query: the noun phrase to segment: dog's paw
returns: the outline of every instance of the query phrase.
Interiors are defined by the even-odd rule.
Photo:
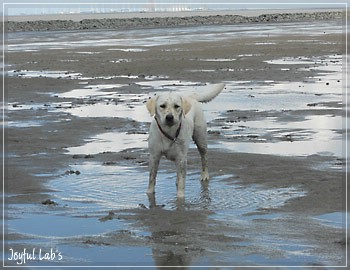
[[[202,172],[201,175],[201,181],[208,181],[209,179],[209,175],[207,171],[206,172]]]

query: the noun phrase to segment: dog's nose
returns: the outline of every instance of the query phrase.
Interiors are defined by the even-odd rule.
[[[166,119],[167,123],[173,123],[174,119],[174,116],[172,114],[168,114],[167,116],[166,114]]]

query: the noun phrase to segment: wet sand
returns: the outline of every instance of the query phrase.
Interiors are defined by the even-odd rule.
[[[7,213],[11,221],[7,233],[7,248],[37,247],[50,236],[18,230],[21,223],[36,226],[35,222],[26,221],[43,210],[43,220],[63,215],[68,218],[79,217],[82,223],[94,221],[97,228],[107,226],[121,228],[97,234],[67,237],[66,233],[53,244],[67,257],[61,262],[49,262],[67,265],[93,265],[97,263],[109,265],[113,257],[76,261],[88,249],[87,254],[99,252],[102,246],[105,253],[131,249],[138,259],[134,265],[321,265],[344,265],[346,240],[343,226],[327,226],[313,219],[321,215],[345,212],[345,158],[339,149],[327,152],[307,149],[299,154],[275,154],[271,151],[250,151],[238,150],[238,145],[250,148],[265,146],[281,145],[281,153],[286,142],[298,148],[301,142],[318,141],[318,127],[294,128],[296,124],[317,117],[321,119],[337,119],[341,128],[330,128],[331,135],[319,144],[320,149],[333,140],[344,141],[345,131],[342,127],[344,112],[343,94],[344,76],[329,77],[343,62],[345,47],[343,33],[331,30],[341,28],[342,21],[335,21],[318,28],[316,21],[311,35],[302,23],[261,26],[258,34],[240,35],[240,31],[228,32],[228,26],[219,31],[207,28],[203,40],[187,34],[187,27],[171,33],[182,41],[166,39],[166,34],[155,29],[148,33],[134,32],[141,41],[127,39],[133,32],[116,34],[111,31],[100,32],[28,33],[9,34],[5,62],[10,75],[6,78],[8,109],[6,115],[6,178],[5,185]],[[147,184],[148,158],[146,142],[149,121],[142,110],[143,102],[156,91],[178,88],[183,91],[202,88],[204,84],[225,82],[227,86],[223,97],[203,107],[208,111],[209,160],[212,182],[203,188],[198,205],[189,200],[184,204],[174,202],[173,193],[156,192],[158,207],[150,209],[145,193],[128,194],[140,202],[124,207],[113,206],[113,195],[108,207],[101,207],[98,211],[74,212],[73,201],[62,199],[59,194],[79,177],[103,179],[118,172],[118,168],[133,168],[139,181]],[[238,189],[279,190],[291,197],[281,204],[263,204],[239,214],[225,204],[236,200],[229,195],[220,202],[212,189],[222,187]],[[113,142],[122,145],[120,150],[95,148],[79,148],[105,133],[128,134],[137,138],[126,148],[126,141]],[[193,148],[189,154],[190,187],[201,185],[195,180],[199,165],[199,156]],[[278,91],[268,94],[280,84],[291,88],[292,96],[283,107],[274,101]],[[165,160],[162,164],[163,181],[174,181],[174,166]],[[266,96],[270,105],[260,109],[248,104],[253,100],[261,105]],[[114,265],[133,265],[134,259],[126,257],[124,261],[117,261]],[[236,108],[226,100],[231,97],[243,98]],[[44,206],[40,203],[48,199],[59,202],[58,206]],[[262,236],[272,234],[271,241],[279,245],[268,248],[269,242]],[[116,106],[116,116],[102,110]],[[281,249],[280,240],[294,243]],[[268,61],[283,59],[287,64],[274,64]],[[126,110],[118,117],[120,106]],[[150,39],[150,44],[144,44],[142,40]],[[294,249],[302,253],[291,255]],[[107,41],[99,43],[102,35]],[[223,219],[216,216],[226,212]],[[161,38],[153,40],[153,33]],[[197,196],[189,191],[188,197]],[[100,85],[94,92],[93,85]],[[83,168],[95,168],[88,172]],[[18,207],[25,209],[19,214]],[[260,244],[253,239],[262,239]]]

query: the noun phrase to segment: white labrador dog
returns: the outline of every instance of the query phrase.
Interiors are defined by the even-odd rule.
[[[211,101],[221,92],[225,85],[223,84],[216,84],[211,91],[203,93],[196,93],[189,96],[185,96],[171,92],[161,93],[148,100],[146,104],[148,110],[153,118],[150,128],[148,146],[149,144],[150,158],[149,165],[150,169],[148,194],[154,194],[157,173],[161,157],[164,156],[170,160],[175,161],[177,172],[177,195],[180,199],[184,197],[184,193],[187,164],[187,154],[190,142],[192,137],[196,145],[201,157],[202,168],[201,177],[202,181],[209,181],[207,154],[207,126],[200,102],[205,103]]]

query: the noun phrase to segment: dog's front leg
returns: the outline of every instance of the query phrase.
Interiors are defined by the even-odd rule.
[[[180,159],[176,161],[177,173],[177,183],[176,181],[177,189],[177,197],[182,198],[185,196],[185,181],[187,169],[187,163],[186,159]]]
[[[151,194],[155,193],[155,188],[157,173],[159,165],[160,158],[158,157],[150,156],[149,165],[150,170],[149,179],[149,184],[147,192],[147,194]]]

